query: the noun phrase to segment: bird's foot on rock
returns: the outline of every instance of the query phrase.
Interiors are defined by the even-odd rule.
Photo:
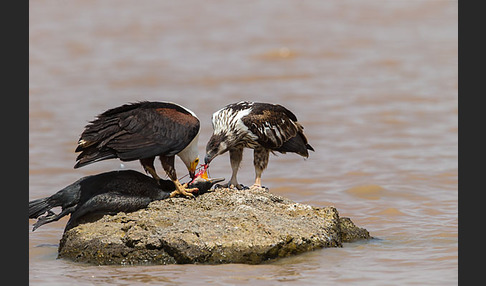
[[[214,189],[223,188],[224,188],[224,185],[222,184],[215,184],[214,187]]]
[[[249,188],[252,189],[256,188],[260,189],[269,190],[268,188],[262,185],[258,184],[254,184]]]
[[[246,190],[250,188],[242,184],[235,184],[229,182],[225,184],[216,184],[215,187],[218,188],[227,188],[231,189]]]

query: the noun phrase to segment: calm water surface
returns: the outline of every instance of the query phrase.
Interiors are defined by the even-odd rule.
[[[109,108],[140,100],[166,100],[180,103],[197,113],[202,122],[199,148],[201,157],[211,132],[210,115],[224,105],[241,100],[253,100],[283,104],[294,112],[304,126],[310,143],[316,151],[306,160],[295,154],[271,156],[269,166],[263,175],[263,183],[273,193],[319,207],[334,206],[358,225],[367,228],[375,240],[345,244],[343,248],[324,249],[262,265],[208,265],[92,266],[56,259],[58,246],[67,218],[31,231],[33,221],[29,221],[29,277],[31,285],[135,285],[139,284],[170,285],[198,284],[231,285],[247,284],[266,285],[280,282],[305,285],[455,285],[458,281],[458,144],[457,1],[211,1],[31,1],[29,11],[30,39],[29,154],[29,200],[48,196],[83,176],[123,168],[142,170],[138,162],[103,161],[74,171],[76,142],[84,126],[98,114]],[[213,161],[210,175],[230,178],[229,157],[226,153]],[[250,185],[254,178],[251,151],[246,151],[239,175],[242,184]],[[176,165],[181,177],[185,168],[178,158]]]

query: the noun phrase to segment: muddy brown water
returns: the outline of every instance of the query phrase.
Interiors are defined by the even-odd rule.
[[[132,285],[143,284],[166,285],[206,284],[221,285],[266,285],[281,282],[310,285],[334,284],[349,285],[455,285],[458,281],[458,71],[457,1],[211,1],[30,1],[29,13],[29,200],[48,196],[83,176],[123,168],[142,170],[138,162],[105,161],[74,170],[76,142],[84,126],[98,114],[111,107],[140,100],[166,100],[179,103],[193,110],[202,121],[199,149],[201,158],[211,131],[210,114],[226,104],[242,100],[251,100],[280,103],[292,110],[304,126],[310,143],[315,149],[306,160],[294,154],[271,156],[269,166],[263,175],[263,183],[271,192],[314,206],[334,206],[358,225],[367,228],[375,240],[346,244],[343,248],[323,249],[262,265],[197,265],[95,266],[79,264],[56,258],[66,218],[31,232],[33,221],[29,221],[29,280],[32,285]],[[247,149],[239,175],[240,182],[249,186],[253,181],[252,153]],[[229,158],[226,153],[213,161],[209,174],[230,178]],[[186,173],[179,158],[175,163],[181,177]]]

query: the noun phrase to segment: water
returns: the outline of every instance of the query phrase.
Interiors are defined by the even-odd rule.
[[[29,200],[48,196],[83,176],[122,168],[119,160],[109,160],[74,170],[76,142],[85,125],[102,111],[129,102],[141,100],[166,100],[180,103],[197,113],[202,122],[199,146],[201,158],[211,132],[210,115],[224,105],[241,100],[253,100],[283,104],[296,114],[315,150],[306,161],[294,154],[272,156],[262,179],[271,192],[304,203],[322,207],[332,205],[358,225],[367,228],[375,240],[345,244],[343,248],[323,249],[262,265],[207,265],[93,266],[57,259],[57,248],[67,217],[30,232],[33,221],[29,221],[29,280],[32,285],[135,285],[139,284],[172,285],[196,284],[233,285],[247,284],[264,285],[280,282],[305,285],[339,284],[344,285],[455,285],[458,281],[458,136],[458,65],[457,1],[210,1],[104,1],[31,1],[29,11],[29,85]],[[240,183],[250,185],[253,181],[252,153],[246,150],[239,176]],[[211,167],[211,175],[230,178],[228,154],[215,158]],[[123,167],[143,171],[138,162],[126,162]],[[182,162],[176,159],[179,176],[184,175]]]

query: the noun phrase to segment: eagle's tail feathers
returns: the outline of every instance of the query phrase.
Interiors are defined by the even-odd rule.
[[[287,152],[291,152],[296,153],[302,156],[307,158],[309,156],[308,151],[308,150],[312,150],[313,152],[313,149],[309,144],[305,143],[301,136],[296,136],[283,143],[276,151],[283,153]]]
[[[104,150],[90,149],[86,149],[76,158],[77,162],[74,167],[76,169],[92,163],[108,159],[117,158],[117,156],[115,152],[109,149]]]

